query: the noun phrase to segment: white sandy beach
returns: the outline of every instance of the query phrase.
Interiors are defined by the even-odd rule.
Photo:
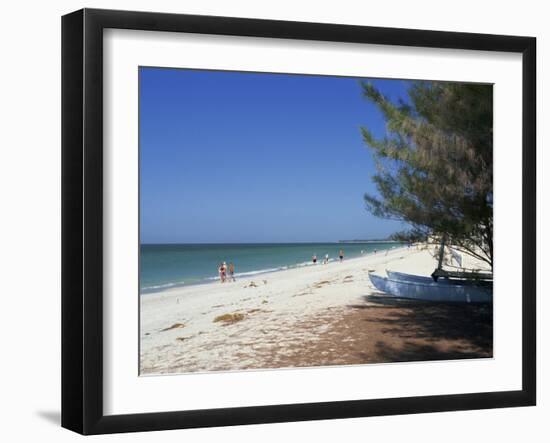
[[[299,351],[301,343],[314,343],[328,330],[339,322],[352,305],[365,302],[365,296],[378,294],[369,281],[368,270],[383,274],[387,269],[429,276],[437,264],[431,252],[417,247],[403,247],[325,265],[321,264],[264,274],[223,284],[219,282],[171,289],[158,293],[141,295],[140,331],[141,343],[141,375],[255,368],[275,368],[287,366],[291,355]],[[317,364],[336,364],[331,357],[338,350],[326,349],[327,357],[317,356]],[[483,268],[481,264],[464,255],[464,267]],[[353,335],[344,340],[354,340]]]

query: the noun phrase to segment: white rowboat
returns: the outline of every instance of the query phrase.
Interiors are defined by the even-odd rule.
[[[430,276],[422,276],[386,270],[387,275],[390,280],[394,280],[411,282],[426,283],[435,283],[434,279]],[[471,279],[458,279],[438,278],[437,283],[440,284],[467,285],[475,285],[487,287],[492,287],[492,282],[484,280],[482,281],[478,281]]]
[[[395,297],[428,301],[445,302],[476,303],[484,303],[492,301],[492,285],[478,285],[472,282],[468,282],[468,284],[455,284],[452,282],[434,282],[430,277],[412,276],[416,278],[416,281],[387,278],[369,273],[369,277],[375,288],[387,294]]]

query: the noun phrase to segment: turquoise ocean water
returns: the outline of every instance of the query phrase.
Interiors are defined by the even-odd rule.
[[[246,278],[263,273],[311,265],[313,254],[317,255],[318,263],[323,261],[325,254],[329,254],[329,261],[337,260],[339,249],[343,250],[346,259],[360,256],[362,252],[367,254],[400,246],[399,244],[390,242],[371,242],[367,243],[302,243],[280,244],[148,244],[140,245],[140,293],[157,292],[172,287],[210,282],[218,278],[218,267],[221,262],[235,263],[235,278]]]

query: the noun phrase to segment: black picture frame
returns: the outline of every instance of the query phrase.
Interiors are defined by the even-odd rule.
[[[205,16],[84,9],[63,16],[62,21],[62,426],[82,434],[96,434],[311,420],[524,406],[536,404],[536,38],[526,37],[447,32]],[[522,118],[523,197],[522,272],[522,389],[516,391],[492,392],[298,404],[290,404],[123,415],[103,415],[102,273],[103,265],[103,147],[103,30],[108,28],[309,40],[332,42],[346,42],[433,48],[447,48],[517,53],[522,54],[523,77]]]

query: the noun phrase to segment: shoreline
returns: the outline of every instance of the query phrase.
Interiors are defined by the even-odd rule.
[[[424,275],[431,273],[436,263],[430,252],[415,246],[404,246],[348,259],[326,265],[321,264],[264,273],[226,283],[214,282],[167,289],[140,297],[140,375],[271,368],[317,366],[398,361],[398,351],[391,353],[396,360],[387,360],[376,346],[376,342],[388,342],[388,349],[399,349],[415,341],[418,346],[418,358],[427,360],[450,355],[454,358],[472,358],[492,356],[492,342],[482,341],[479,347],[469,335],[460,338],[460,330],[468,327],[468,319],[477,312],[478,307],[436,307],[432,304],[392,301],[372,287],[368,276],[368,271],[383,272],[387,269]],[[441,323],[435,328],[429,327],[422,312],[434,312]],[[442,330],[450,336],[437,343],[432,340]],[[480,324],[492,323],[491,313],[481,317]],[[408,329],[418,331],[418,337],[407,337]],[[489,332],[482,326],[484,338]]]
[[[296,269],[307,268],[313,266],[326,266],[335,263],[339,263],[339,259],[329,259],[329,264],[324,264],[320,261],[315,264],[310,261],[292,265],[285,265],[278,268],[260,270],[246,271],[242,273],[236,273],[235,277],[242,279],[253,278],[265,274],[269,274],[287,271]],[[162,285],[158,290],[149,290],[149,288],[140,289],[140,296],[143,295],[157,294],[161,292],[179,289],[181,288],[216,283],[220,283],[218,276],[210,276],[196,282],[188,283],[178,283]],[[405,246],[401,247],[393,247],[381,250],[377,252],[368,252],[358,256],[347,257],[343,260],[347,262],[373,255],[386,255],[385,252],[395,251],[399,249],[409,249]]]

